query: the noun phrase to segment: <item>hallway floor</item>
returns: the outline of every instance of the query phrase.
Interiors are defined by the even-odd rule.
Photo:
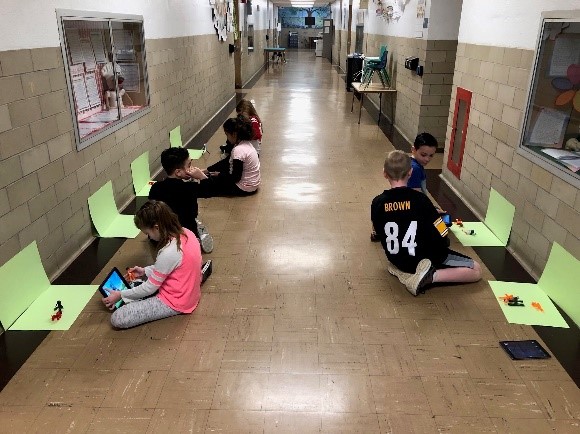
[[[484,280],[476,284],[439,287],[415,298],[386,270],[387,261],[380,245],[369,241],[371,199],[387,186],[381,172],[385,153],[394,148],[364,109],[360,126],[357,111],[350,112],[351,98],[335,68],[311,51],[288,51],[288,64],[271,67],[245,95],[253,100],[265,126],[261,157],[262,185],[257,196],[200,200],[200,216],[215,240],[214,252],[203,257],[214,260],[214,272],[202,288],[202,300],[196,312],[124,331],[112,331],[107,313],[96,294],[69,332],[52,332],[0,393],[0,432],[239,433],[301,432],[390,433],[580,433],[580,391],[556,359],[513,362],[498,345],[498,340],[539,339],[533,328],[507,323],[486,281],[495,278],[484,266]],[[151,262],[141,236],[125,242],[93,282],[98,284],[111,268]],[[210,152],[199,165],[215,162],[225,137],[220,128],[207,144]],[[452,240],[453,248],[477,258],[476,253]]]

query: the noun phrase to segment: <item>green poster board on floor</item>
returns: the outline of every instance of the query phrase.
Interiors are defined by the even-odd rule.
[[[135,225],[133,219],[135,217],[128,215],[122,215],[118,212],[115,201],[111,181],[109,181],[88,198],[88,202],[90,215],[99,237],[108,238],[112,238],[116,237],[123,238],[134,238],[138,235],[140,231]]]
[[[463,222],[463,227],[454,224],[450,229],[464,246],[506,246],[508,241],[512,226],[515,211],[515,207],[495,190],[491,188],[486,216],[483,223],[477,222]],[[473,235],[466,233],[472,230],[475,231]]]
[[[67,330],[72,325],[87,303],[99,287],[95,285],[51,285],[42,264],[37,245],[34,241],[0,267],[0,296],[2,300],[0,304],[0,320],[5,330]],[[51,316],[57,301],[61,301],[64,308],[62,318],[58,321],[52,321]]]

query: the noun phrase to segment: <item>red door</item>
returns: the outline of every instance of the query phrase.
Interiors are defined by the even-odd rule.
[[[456,97],[456,101],[453,119],[453,124],[450,141],[447,167],[459,180],[461,171],[464,150],[467,132],[472,92],[462,88],[457,88]]]

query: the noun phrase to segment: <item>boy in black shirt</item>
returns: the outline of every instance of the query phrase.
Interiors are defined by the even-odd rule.
[[[211,197],[212,181],[205,175],[201,169],[192,166],[192,161],[186,148],[173,147],[164,150],[161,155],[161,164],[167,174],[167,178],[152,185],[149,195],[149,199],[165,202],[178,217],[180,224],[194,233],[199,238],[203,253],[210,253],[213,248],[213,240],[203,226],[199,231],[197,219],[198,213],[197,197]]]
[[[448,229],[435,208],[427,196],[406,186],[412,172],[410,156],[401,151],[393,151],[388,154],[383,171],[385,177],[392,187],[373,199],[371,207],[371,220],[387,256],[393,267],[389,267],[389,272],[398,277],[412,295],[423,292],[426,286],[432,283],[455,282],[475,282],[481,278],[481,266],[471,258],[449,249]]]

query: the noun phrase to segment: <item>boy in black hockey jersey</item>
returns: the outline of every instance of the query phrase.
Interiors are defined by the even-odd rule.
[[[423,292],[426,286],[433,283],[456,282],[475,282],[481,278],[481,266],[471,258],[449,249],[448,230],[436,209],[427,196],[406,186],[412,172],[410,156],[401,151],[391,151],[384,162],[383,174],[392,187],[373,199],[371,207],[371,221],[392,266],[388,268],[390,273],[398,277],[412,295]]]

